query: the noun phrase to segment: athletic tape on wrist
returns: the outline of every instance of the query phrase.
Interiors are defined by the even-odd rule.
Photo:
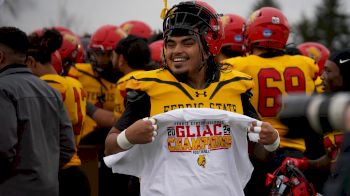
[[[261,127],[255,126],[254,128],[253,126],[254,133],[260,133],[261,131]]]
[[[148,117],[143,118],[144,121],[148,121],[147,120],[151,121],[152,125],[155,125],[156,124],[156,120],[154,118]]]
[[[277,132],[278,136],[276,140],[275,139],[274,143],[268,145],[264,145],[264,147],[267,151],[272,152],[274,151],[279,147],[280,143],[280,138],[277,130],[274,130]]]
[[[256,124],[257,127],[261,127],[262,126],[262,122],[261,121],[257,121]]]
[[[156,126],[156,120],[154,118],[148,117],[143,118],[144,121],[148,121],[147,120],[151,121],[152,125],[154,129],[153,133],[152,142],[156,139],[155,138],[158,134],[158,132],[156,131],[158,128],[157,124]]]
[[[126,129],[120,133],[117,138],[117,142],[120,148],[124,150],[127,150],[134,146],[134,144],[130,143],[130,142],[126,137]]]
[[[248,135],[249,140],[253,142],[257,142],[256,143],[258,142],[260,138],[258,133],[255,133],[249,132]]]

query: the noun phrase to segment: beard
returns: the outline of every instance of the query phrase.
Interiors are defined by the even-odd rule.
[[[98,73],[101,78],[105,79],[110,82],[112,83],[116,83],[122,76],[123,74],[117,70],[114,69],[112,64],[110,61],[109,64],[105,66],[98,67],[94,67],[94,68]],[[102,68],[103,67],[105,68]]]
[[[187,83],[189,72],[190,71],[184,71],[176,73],[175,73],[171,71],[171,72],[177,80],[183,83]]]

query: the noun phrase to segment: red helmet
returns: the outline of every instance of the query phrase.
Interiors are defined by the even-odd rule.
[[[224,33],[225,37],[223,42],[223,46],[230,46],[231,50],[237,51],[239,52],[243,52],[243,47],[242,49],[243,43],[243,31],[242,33],[243,26],[246,22],[246,20],[240,16],[233,14],[225,14],[225,15],[221,17],[224,29]]]
[[[134,35],[139,37],[147,39],[151,37],[152,33],[152,30],[149,25],[141,21],[133,20],[125,22],[124,23],[120,25],[120,28],[126,32],[128,34]]]
[[[270,195],[282,195],[291,196],[296,195],[301,196],[314,196],[316,195],[316,191],[314,189],[313,184],[308,181],[303,173],[296,166],[287,164],[289,165],[283,166],[281,166],[275,170],[273,174],[269,173],[267,175],[266,182],[266,186],[269,187],[270,191]]]
[[[319,67],[319,73],[322,73],[324,68],[324,66],[328,58],[329,58],[330,52],[325,46],[319,43],[313,42],[306,42],[297,46],[297,47],[302,54],[302,55],[307,56],[314,59],[318,65]]]
[[[60,54],[58,50],[57,50],[51,54],[51,63],[54,68],[55,69],[57,73],[61,75],[61,74],[63,71],[62,66],[62,62]]]
[[[244,37],[244,45],[246,51],[250,51],[253,45],[266,48],[270,48],[282,50],[284,49],[288,39],[290,30],[289,29],[288,21],[281,11],[275,8],[271,7],[264,7],[252,13],[243,31]]]
[[[53,27],[53,28],[61,33],[68,33],[74,35],[75,35],[75,33],[69,29],[65,27],[61,26],[57,26]]]
[[[84,61],[84,50],[81,43],[79,39],[76,35],[65,32],[61,32],[61,33],[63,37],[63,42],[61,47],[59,50],[63,63],[68,61],[72,63],[80,63]]]
[[[162,58],[163,54],[163,50],[164,42],[163,40],[159,40],[154,42],[153,41],[150,45],[149,43],[149,47],[151,51],[151,60],[159,64],[162,64],[163,59]]]
[[[167,13],[163,22],[163,33],[165,38],[175,30],[187,30],[192,32],[198,34],[205,43],[208,49],[211,54],[216,55],[220,52],[221,47],[223,43],[224,36],[222,24],[221,19],[215,10],[210,6],[206,3],[201,1],[189,1],[183,2],[173,6]]]
[[[117,46],[116,45],[121,39],[126,37],[127,35],[122,29],[114,25],[104,25],[96,30],[92,35],[89,43],[88,48],[91,49],[96,50],[94,49],[105,51],[109,51],[113,50]]]

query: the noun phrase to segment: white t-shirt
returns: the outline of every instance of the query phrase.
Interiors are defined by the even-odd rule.
[[[187,109],[179,109],[154,116],[157,121],[158,129],[158,134],[154,142],[141,145],[136,145],[127,151],[105,157],[104,160],[107,166],[112,168],[114,173],[118,173],[137,176],[141,178],[141,196],[183,196],[187,195],[196,196],[233,196],[244,195],[243,189],[250,178],[253,168],[248,156],[247,128],[252,122],[257,120],[246,116],[221,110],[205,108]]]

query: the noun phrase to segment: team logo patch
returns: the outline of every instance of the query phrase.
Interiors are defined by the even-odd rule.
[[[321,52],[318,48],[314,47],[311,47],[307,49],[308,56],[316,61],[316,63],[318,63],[322,56]]]
[[[132,25],[128,24],[127,24],[123,26],[123,29],[119,28],[116,29],[116,34],[123,38],[127,37],[127,34],[131,31]]]
[[[64,39],[68,41],[69,43],[73,44],[73,45],[78,43],[77,39],[74,35],[66,34],[64,35]]]
[[[237,42],[242,42],[243,39],[241,35],[235,35],[234,37],[234,41]]]
[[[274,24],[280,24],[280,18],[278,17],[272,17],[271,23],[272,22]]]
[[[271,37],[272,33],[273,32],[269,29],[265,29],[263,32],[263,36],[266,38],[267,38]]]
[[[201,156],[200,154],[197,160],[198,165],[204,168],[205,168],[206,162],[206,160],[205,155],[202,154]]]

